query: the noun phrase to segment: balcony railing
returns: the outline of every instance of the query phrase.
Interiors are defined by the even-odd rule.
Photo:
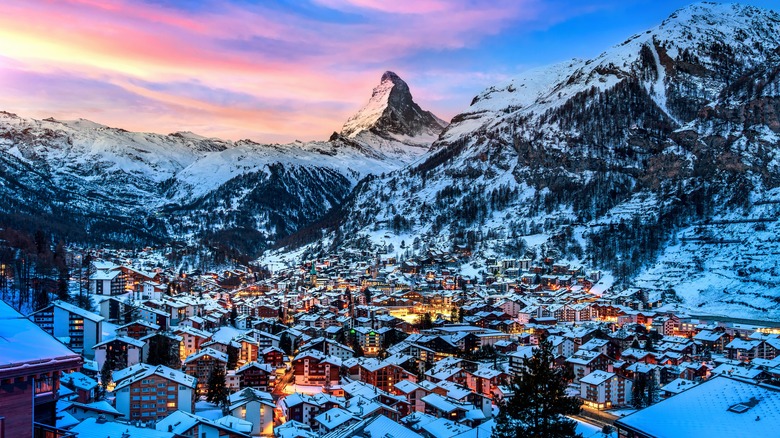
[[[76,438],[78,434],[62,429],[56,428],[56,427],[35,422],[34,425],[34,438]]]

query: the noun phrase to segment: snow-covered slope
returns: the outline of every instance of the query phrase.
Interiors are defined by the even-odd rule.
[[[707,221],[727,221],[723,236],[734,235],[730,253],[763,273],[759,283],[750,276],[732,276],[729,287],[744,295],[742,300],[711,291],[723,289],[720,282],[708,284],[723,268],[723,263],[703,262],[707,275],[695,276],[683,266],[683,276],[704,280],[689,282],[676,294],[699,313],[723,311],[723,303],[734,302],[731,313],[757,317],[780,317],[780,309],[767,306],[770,300],[780,300],[778,287],[756,288],[780,283],[776,263],[780,242],[769,237],[779,216],[761,201],[772,197],[780,183],[778,136],[780,132],[780,88],[777,84],[780,40],[780,14],[748,6],[701,3],[677,11],[657,27],[634,36],[590,60],[574,60],[530,71],[479,94],[465,112],[455,117],[428,154],[409,167],[361,186],[345,209],[351,213],[323,247],[387,244],[418,251],[431,246],[468,246],[476,255],[552,256],[611,271],[623,286],[641,285],[657,296],[671,287],[669,278],[658,274],[670,260],[691,252],[712,255],[713,240],[686,240],[684,251],[676,251],[682,238]]]
[[[410,132],[383,131],[383,115],[352,137],[334,135],[330,141],[285,144],[261,144],[250,141],[235,142],[206,138],[187,132],[165,135],[129,132],[84,120],[69,121],[25,119],[10,113],[0,113],[0,208],[7,224],[22,226],[61,227],[74,235],[102,240],[166,240],[172,238],[200,238],[234,230],[244,230],[250,237],[239,239],[252,241],[248,252],[253,252],[319,219],[346,197],[359,180],[367,176],[395,170],[426,152],[434,138],[431,131]],[[420,111],[400,121],[411,126],[422,126],[427,120],[415,118],[431,116],[414,103],[405,83],[394,74],[384,112],[405,114],[402,105],[412,106]]]

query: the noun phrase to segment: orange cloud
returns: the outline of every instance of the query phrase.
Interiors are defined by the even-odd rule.
[[[251,137],[260,140],[325,138],[366,101],[382,70],[413,64],[409,59],[426,50],[455,50],[476,45],[483,36],[495,34],[515,21],[537,19],[539,8],[537,0],[487,2],[481,5],[466,1],[403,1],[390,3],[373,0],[318,0],[311,4],[319,14],[254,5],[219,2],[173,6],[121,0],[101,1],[78,0],[57,2],[5,0],[0,6],[0,62],[0,74],[6,70],[0,108],[42,118],[57,112],[60,116],[94,118],[98,122],[133,129],[168,132],[195,127],[199,133],[224,135],[229,138]],[[77,99],[67,102],[52,101],[63,93],[54,88],[58,76],[85,96],[98,92],[120,97],[129,108],[107,108],[107,99],[91,99],[88,107]],[[467,105],[469,96],[464,96],[462,108]],[[461,108],[452,108],[446,118]]]

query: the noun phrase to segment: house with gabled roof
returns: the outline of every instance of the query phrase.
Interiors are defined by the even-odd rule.
[[[122,413],[125,418],[135,421],[157,421],[178,410],[189,412],[194,412],[196,395],[197,382],[195,377],[161,365],[154,366],[145,364],[139,364],[114,373],[116,405],[117,410]]]
[[[596,370],[581,378],[579,383],[580,389],[580,397],[585,405],[592,408],[600,410],[626,405],[630,402],[632,393],[631,390],[633,382],[629,379],[611,372],[600,370]]]
[[[263,391],[268,391],[273,388],[276,377],[275,369],[269,364],[252,361],[238,368],[235,372],[239,379],[239,386],[242,388],[254,388]]]
[[[145,356],[147,345],[144,341],[124,336],[119,336],[102,342],[93,346],[95,361],[97,362],[98,368],[102,370],[105,362],[108,361],[113,365],[112,370],[125,368],[140,363]]]
[[[251,436],[273,436],[274,414],[275,404],[271,394],[254,388],[245,388],[229,396],[229,406],[228,410],[230,415],[252,423]]]
[[[228,360],[227,354],[210,348],[206,348],[189,356],[183,362],[184,372],[197,379],[197,391],[198,395],[205,395],[207,390],[209,377],[217,368],[221,368],[225,373]]]
[[[332,356],[328,356],[321,352],[316,350],[309,350],[299,353],[293,360],[293,367],[295,378],[295,383],[301,385],[310,385],[333,386],[338,385],[339,381],[339,373],[342,362],[339,358]]]

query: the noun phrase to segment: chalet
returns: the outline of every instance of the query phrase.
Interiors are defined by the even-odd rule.
[[[496,304],[495,307],[499,309],[504,313],[508,315],[512,318],[516,318],[519,312],[526,306],[522,301],[518,300],[506,299],[501,302]]]
[[[243,365],[250,362],[257,361],[259,354],[259,343],[254,338],[244,334],[241,334],[232,340],[238,345],[239,351],[238,362],[237,360],[238,365]]]
[[[83,354],[88,358],[94,358],[93,347],[102,341],[102,325],[104,318],[99,315],[62,301],[56,301],[48,306],[31,314],[29,318],[45,331],[65,344],[74,352]]]
[[[572,339],[561,336],[549,336],[546,340],[552,344],[553,354],[556,359],[561,358],[565,359],[573,355],[575,351],[575,345]]]
[[[406,380],[402,380],[395,383],[391,392],[394,394],[401,395],[405,397],[412,410],[418,412],[425,412],[425,404],[421,399],[432,392],[428,389],[414,382]]]
[[[614,373],[601,370],[596,370],[585,376],[580,379],[580,396],[584,405],[599,410],[622,406],[630,402],[631,395],[632,381]]]
[[[612,361],[605,355],[595,351],[579,350],[572,356],[566,359],[565,363],[572,369],[574,377],[573,382],[575,383],[579,383],[580,379],[597,370],[607,371],[611,370]]]
[[[516,351],[519,346],[517,342],[509,340],[502,340],[496,342],[493,346],[498,353],[507,354],[511,352]]]
[[[197,394],[202,396],[206,394],[209,377],[218,367],[225,371],[228,360],[227,354],[208,348],[189,356],[183,361],[184,371],[189,375],[197,378]]]
[[[116,373],[122,378],[116,379],[114,392],[116,399],[116,409],[126,418],[133,421],[157,421],[178,410],[190,413],[194,412],[196,396],[196,378],[179,371],[160,365],[156,366],[141,364]]]
[[[694,341],[698,342],[701,346],[703,350],[718,354],[722,354],[729,339],[724,330],[702,330],[693,336]]]
[[[273,436],[274,416],[274,412],[275,404],[271,394],[256,389],[246,388],[229,396],[229,412],[231,416],[250,422],[252,425],[251,436]]]
[[[181,337],[180,357],[182,361],[188,357],[198,352],[203,344],[212,338],[212,334],[204,331],[184,326],[177,326],[174,332],[174,334]]]
[[[117,327],[117,335],[129,337],[137,340],[145,337],[160,330],[160,325],[143,320],[137,320],[130,323]]]
[[[96,402],[88,403],[70,402],[62,405],[64,406],[58,413],[58,415],[67,414],[79,421],[91,418],[102,418],[113,422],[124,415],[115,409],[111,404],[106,401],[98,401]]]
[[[249,332],[254,338],[257,342],[259,351],[269,347],[274,347],[279,348],[280,336],[275,335],[264,331],[258,330],[254,330]]]
[[[339,384],[339,373],[342,361],[336,357],[328,356],[317,350],[308,350],[297,355],[293,360],[293,367],[295,378],[295,383],[301,385],[307,385],[334,386]]]
[[[669,336],[674,334],[674,332],[678,330],[680,323],[680,318],[673,314],[661,314],[663,315],[655,316],[652,320],[652,329],[661,334],[665,336]]]
[[[436,393],[432,393],[422,398],[422,400],[425,405],[425,413],[432,415],[439,418],[445,418],[449,420],[459,422],[467,419],[467,417],[475,418],[474,411],[482,413],[474,405],[456,400]]]
[[[72,373],[63,374],[60,380],[61,385],[73,391],[76,395],[72,400],[82,403],[90,403],[94,401],[97,394],[98,382],[92,378],[80,372],[70,372]]]
[[[273,388],[273,384],[276,377],[275,369],[269,364],[254,362],[249,362],[236,370],[235,373],[239,378],[239,388],[252,388],[264,391],[268,391]]]
[[[349,347],[332,340],[321,337],[310,340],[310,341],[299,347],[299,351],[301,352],[312,349],[323,352],[325,355],[337,357],[343,361],[353,357],[355,352]]]
[[[495,369],[483,366],[474,371],[467,372],[466,385],[472,392],[483,395],[492,399],[495,395],[499,386],[506,385],[511,380],[509,374]]]
[[[124,315],[128,316],[137,314],[140,319],[157,325],[161,327],[161,329],[168,330],[171,324],[171,318],[170,314],[160,309],[140,304],[135,306],[131,309],[126,311]],[[112,299],[111,298],[110,303],[116,303],[116,300]],[[119,310],[123,308],[117,303]],[[126,316],[125,319],[129,319]],[[129,322],[128,320],[123,322]]]
[[[56,425],[56,407],[60,386],[61,373],[81,370],[82,358],[31,321],[20,314],[4,302],[0,301],[0,361],[0,381],[2,385],[0,392],[0,405],[2,409],[0,424],[0,433],[8,437],[18,437],[29,436],[34,428],[36,436],[44,436],[42,432]]]
[[[274,347],[267,347],[259,352],[258,358],[262,358],[262,362],[270,365],[276,369],[280,368],[285,366],[287,361],[289,360],[285,354],[281,349]]]
[[[321,393],[313,396],[298,393],[294,393],[287,396],[282,399],[280,405],[284,420],[298,422],[310,426],[315,425],[314,417],[327,410],[336,407],[344,407],[346,402],[344,399]]]
[[[382,344],[382,334],[386,329],[375,330],[367,327],[356,327],[350,330],[350,334],[355,336],[358,343],[366,356],[374,356],[378,354]]]
[[[112,370],[125,368],[140,363],[145,356],[146,343],[143,341],[124,336],[117,336],[117,337],[100,343],[93,346],[95,360],[100,370],[102,370],[105,363],[108,361]]]
[[[405,415],[410,411],[410,406],[405,397],[381,390],[374,386],[358,381],[353,381],[343,387],[344,394],[347,400],[359,399],[374,401],[379,405],[377,409],[392,418],[396,418],[398,414]],[[355,405],[354,403],[349,407],[356,415],[363,416],[367,415],[370,411],[364,408],[362,414],[354,411]]]
[[[728,358],[743,361],[750,361],[757,358],[766,359],[772,359],[777,356],[777,350],[767,341],[759,339],[749,339],[735,338],[725,346],[725,352]]]
[[[395,383],[405,380],[412,382],[417,381],[416,376],[390,360],[381,361],[375,358],[359,358],[354,366],[357,370],[360,381],[374,386],[379,389],[387,392],[391,391]]]
[[[92,295],[98,295],[115,296],[123,294],[127,292],[126,287],[126,276],[119,267],[115,265],[106,269],[97,269],[93,274],[89,276],[89,290]]]

